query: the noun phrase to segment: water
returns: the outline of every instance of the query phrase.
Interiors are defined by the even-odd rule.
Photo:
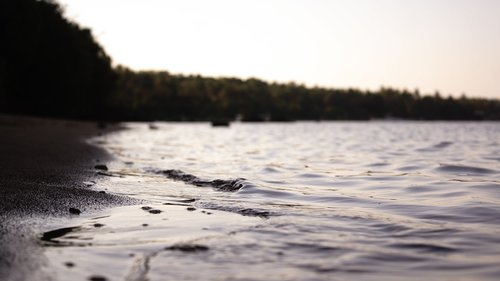
[[[267,124],[232,124],[230,128],[212,128],[209,124],[157,123],[153,126],[139,123],[126,123],[127,129],[91,141],[116,155],[117,160],[109,165],[109,181],[99,182],[92,187],[145,200],[144,205],[116,208],[97,218],[84,217],[73,221],[69,232],[46,241],[46,254],[57,276],[74,280],[102,276],[110,280],[448,280],[496,280],[500,275],[500,123],[446,122],[298,122]]]

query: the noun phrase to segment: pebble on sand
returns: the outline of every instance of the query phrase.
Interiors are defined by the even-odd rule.
[[[69,208],[69,213],[72,214],[77,215],[81,214],[81,211],[79,209],[75,208]]]
[[[175,245],[168,247],[165,248],[165,250],[169,250],[187,252],[193,252],[208,251],[209,249],[208,247],[204,245],[200,245],[194,244],[195,245],[187,244],[178,244],[180,245]]]
[[[108,171],[108,167],[105,165],[95,165],[95,166],[94,168],[99,170]]]
[[[101,276],[93,276],[89,277],[89,280],[92,281],[107,281],[107,279],[105,277]]]

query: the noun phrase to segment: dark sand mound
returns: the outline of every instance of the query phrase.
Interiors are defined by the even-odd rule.
[[[97,176],[95,166],[110,160],[111,156],[104,151],[85,143],[84,139],[106,132],[94,123],[21,117],[0,116],[0,267],[0,280],[16,280],[33,279],[29,276],[41,261],[42,250],[37,243],[38,227],[43,224],[43,220],[55,216],[77,216],[75,209],[82,212],[94,211],[110,206],[131,203],[130,199],[116,196],[90,189],[83,184],[84,181],[95,180]],[[44,279],[41,275],[36,279]]]

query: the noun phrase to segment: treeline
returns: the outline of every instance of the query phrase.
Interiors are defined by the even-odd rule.
[[[221,78],[175,75],[165,72],[133,71],[124,67],[113,68],[109,57],[95,40],[90,31],[64,18],[62,10],[56,2],[49,0],[0,0],[0,82],[0,112],[10,113],[85,119],[134,120],[232,120],[238,117],[245,121],[334,120],[360,120],[386,118],[395,118],[425,120],[500,120],[500,100],[443,97],[437,93],[430,95],[422,95],[418,92],[387,88],[376,91],[364,91],[356,89],[342,89],[312,88],[292,83],[285,84],[271,83],[256,79]]]
[[[63,13],[59,5],[53,1],[47,0],[42,1],[32,0],[0,0],[0,111],[9,113],[89,119],[100,118],[107,109],[108,99],[116,85],[116,74],[111,65],[111,61],[109,57],[93,37],[90,30],[81,27],[63,17]]]
[[[356,89],[346,89],[310,88],[293,83],[268,83],[259,79],[214,78],[195,76],[173,75],[165,71],[156,72],[146,71],[136,72],[119,66],[116,70],[118,78],[117,85],[113,100],[117,116],[131,120],[233,120],[238,116],[245,121],[262,121],[266,120],[277,121],[304,120],[359,120],[393,118],[421,120],[500,120],[500,101],[495,100],[443,97],[438,93],[431,95],[420,95],[419,90],[412,91],[384,88],[377,91],[364,91]]]

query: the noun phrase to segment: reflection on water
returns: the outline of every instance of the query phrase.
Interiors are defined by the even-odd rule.
[[[495,280],[500,274],[500,123],[342,122],[300,123],[281,124],[233,124],[228,128],[212,128],[208,124],[156,123],[154,131],[146,124],[126,124],[130,129],[99,138],[98,142],[118,157],[110,166],[111,181],[98,183],[94,187],[143,199],[162,213],[150,214],[136,206],[113,210],[99,228],[84,227],[98,222],[83,219],[71,233],[51,240],[70,246],[48,247],[47,255],[61,264],[70,260],[77,266],[60,270],[60,276],[74,276],[79,263],[88,270],[80,274],[85,280],[89,272],[121,280],[301,280],[391,280],[412,280],[453,278]],[[99,263],[113,263],[115,269],[99,267]]]

